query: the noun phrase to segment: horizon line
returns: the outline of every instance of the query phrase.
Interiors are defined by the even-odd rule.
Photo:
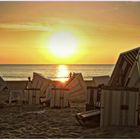
[[[91,63],[87,64],[83,63],[79,64],[35,64],[31,63],[29,64],[24,63],[26,64],[21,63],[23,64],[16,63],[8,64],[4,64],[0,63],[0,65],[116,65],[114,64],[107,63],[105,64],[98,63],[98,64]]]

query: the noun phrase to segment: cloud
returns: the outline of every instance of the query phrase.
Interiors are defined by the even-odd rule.
[[[53,28],[47,25],[37,24],[30,24],[32,23],[26,24],[11,24],[5,23],[7,24],[0,24],[0,29],[10,30],[13,31],[13,30],[16,31],[45,31],[52,32],[53,30]]]

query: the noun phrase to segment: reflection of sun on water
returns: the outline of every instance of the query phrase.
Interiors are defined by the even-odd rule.
[[[65,65],[60,65],[58,66],[57,77],[59,77],[58,81],[59,79],[61,82],[65,82],[68,78],[67,78],[69,74],[69,71],[67,66]]]

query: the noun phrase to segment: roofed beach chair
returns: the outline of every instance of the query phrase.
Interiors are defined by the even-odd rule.
[[[9,87],[10,92],[9,101],[10,105],[11,103],[22,104],[26,104],[33,105],[37,104],[38,105],[42,103],[41,100],[42,102],[41,98],[42,99],[46,98],[45,93],[46,93],[46,89],[47,89],[51,82],[51,80],[49,79],[47,79],[41,75],[42,74],[36,73],[34,71],[33,76],[33,77],[32,81],[28,81],[26,85],[23,86],[25,87],[20,87],[14,88],[16,87]],[[45,100],[43,100],[43,104],[44,103],[47,101]]]
[[[103,85],[101,84],[107,85],[110,79],[110,76],[108,75],[104,75],[102,76],[95,76],[92,78],[94,85],[94,86],[98,87],[96,86]]]
[[[85,100],[86,90],[86,85],[84,81],[81,73],[75,73],[74,75],[73,73],[73,77],[72,75],[67,82],[62,86],[60,86],[52,88],[52,94],[51,107],[59,107],[61,106],[68,107],[70,106],[70,102],[76,101]]]
[[[79,113],[77,113],[75,117],[76,117],[77,121],[82,125],[86,125],[88,121],[89,122],[91,122],[88,125],[92,122],[92,125],[94,121],[94,126],[99,125],[100,117],[100,113],[101,101],[100,103],[101,97],[101,90],[104,85],[108,85],[107,84],[110,78],[109,76],[97,76],[92,78],[94,79],[91,81],[93,86],[87,86],[87,90],[86,107],[86,111]]]
[[[8,91],[7,82],[5,81],[4,80],[0,75],[0,107],[4,107],[2,106],[8,103],[9,92]]]
[[[119,57],[115,66],[109,82],[108,86],[103,88],[101,96],[101,105],[102,103],[101,112],[101,127],[110,126],[137,126],[140,121],[140,96],[139,92],[140,86],[140,47],[121,53]]]
[[[140,87],[140,47],[134,49],[121,53],[118,59],[112,74],[108,85],[110,86],[114,86],[129,87]]]
[[[25,103],[25,95],[24,90],[26,86],[26,81],[7,81],[7,85],[9,92],[9,102],[8,100],[9,104],[20,104],[20,105]]]
[[[101,120],[100,125],[101,127],[108,126],[137,126],[139,119],[140,121],[140,117],[138,117],[140,113],[140,98],[139,94],[140,82],[140,47],[137,48],[133,49],[120,54],[120,55],[115,66],[112,74],[110,80],[109,80],[107,85],[102,87],[101,90],[101,94],[100,101],[101,105],[100,109],[101,115]],[[77,117],[80,121],[83,115],[84,114],[84,121],[86,117],[88,121],[88,118],[85,111],[85,113],[78,114],[77,113],[76,119]]]
[[[69,93],[70,97],[69,97],[71,102],[74,101],[85,101],[86,94],[87,92],[87,87],[85,82],[81,73],[74,73],[72,77],[69,79],[65,85],[66,86],[64,87],[69,89]]]
[[[6,80],[5,82],[1,76],[0,77],[0,91],[5,90],[3,89],[7,88],[7,85]]]
[[[25,94],[26,98],[25,96],[27,102],[29,103],[27,104],[33,105],[31,104],[36,104],[45,103],[46,99],[45,101],[46,97],[46,91],[48,87],[49,87],[52,82],[51,80],[46,78],[40,74],[39,73],[35,73],[34,71],[33,75],[33,79],[27,88],[24,90]]]
[[[101,95],[101,90],[103,86],[107,85],[110,79],[111,78],[107,75],[103,76],[94,76],[92,82],[93,83],[92,86],[87,86],[87,93],[86,108],[87,112],[88,110],[99,109],[101,105],[100,101]]]

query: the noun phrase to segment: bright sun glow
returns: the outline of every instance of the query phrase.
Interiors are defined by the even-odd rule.
[[[59,81],[64,82],[68,79],[65,77],[68,77],[69,71],[67,66],[65,65],[60,65],[58,66],[57,77],[61,77],[59,79]]]
[[[68,57],[75,53],[77,45],[77,40],[76,38],[72,33],[68,32],[58,32],[54,34],[53,34],[49,40],[48,49],[49,47],[50,52],[54,54],[56,56],[61,57],[63,58]]]

